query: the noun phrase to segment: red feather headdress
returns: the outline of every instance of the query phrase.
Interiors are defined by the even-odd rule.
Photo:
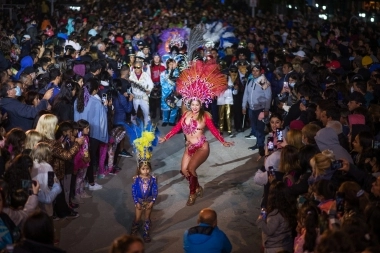
[[[215,63],[215,61],[204,62],[200,61],[193,61],[190,67],[182,71],[177,81],[177,90],[182,96],[185,103],[189,103],[190,101],[195,99],[200,101],[206,105],[206,108],[210,102],[212,104],[212,99],[216,96],[218,96],[227,89],[227,78],[221,73],[219,69],[219,65]]]

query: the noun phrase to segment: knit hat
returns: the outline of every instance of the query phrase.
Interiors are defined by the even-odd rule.
[[[366,102],[364,95],[356,91],[352,92],[349,96],[348,101],[355,101],[359,103],[365,104]]]
[[[350,126],[355,125],[365,125],[365,119],[364,115],[360,114],[350,114],[352,115],[348,115],[348,121]]]
[[[327,69],[328,68],[337,69],[341,67],[341,65],[339,61],[335,60],[331,61],[331,62],[326,64]]]
[[[300,50],[301,51],[299,51],[293,54],[296,56],[300,56],[298,57],[304,58],[306,56],[305,52]]]
[[[363,76],[359,74],[355,74],[355,75],[351,77],[350,82],[358,81],[363,80],[364,80]]]
[[[364,56],[362,59],[362,65],[364,66],[371,65],[373,62],[372,58],[369,56]]]
[[[336,76],[332,75],[328,75],[326,78],[326,84],[337,83],[337,79]]]
[[[291,121],[289,127],[291,128],[289,129],[299,130],[301,131],[304,126],[304,123],[300,120],[295,120]]]
[[[3,56],[2,52],[0,52],[0,71],[3,71],[11,68],[11,62]]]
[[[35,73],[35,69],[32,67],[26,67],[22,72],[22,73],[29,74]]]

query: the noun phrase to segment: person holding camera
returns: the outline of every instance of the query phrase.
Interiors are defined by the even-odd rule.
[[[53,93],[53,89],[47,90],[44,95],[40,102],[36,107],[32,105],[28,105],[21,102],[16,98],[16,85],[12,82],[8,82],[1,85],[0,94],[1,98],[0,101],[0,105],[3,111],[7,112],[7,118],[8,122],[5,126],[5,129],[8,130],[18,127],[25,131],[32,129],[33,120],[41,110],[46,110],[50,106],[48,100],[52,97]]]

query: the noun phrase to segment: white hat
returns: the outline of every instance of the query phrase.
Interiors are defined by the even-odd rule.
[[[144,59],[145,59],[145,56],[143,52],[139,51],[136,55],[136,57],[138,57]]]
[[[300,51],[297,52],[293,55],[298,56],[304,58],[306,54],[305,53],[305,52],[300,50]]]
[[[80,51],[81,49],[81,47],[79,43],[74,43],[73,47],[76,51]]]
[[[101,85],[106,87],[109,86],[109,82],[105,81],[100,81]]]
[[[24,37],[22,38],[30,39],[31,38],[30,35],[26,34],[22,36]]]
[[[81,48],[80,44],[70,40],[71,41],[66,41],[66,42],[65,46],[70,45],[77,51],[80,51],[81,49]]]

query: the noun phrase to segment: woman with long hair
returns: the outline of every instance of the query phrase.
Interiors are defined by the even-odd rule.
[[[52,108],[52,112],[57,116],[58,120],[58,122],[61,122],[74,119],[74,113],[73,100],[76,94],[77,86],[78,88],[79,84],[71,80],[69,80],[64,83],[61,87],[60,93],[57,96],[54,100],[54,102]]]
[[[297,225],[297,209],[295,199],[285,192],[286,186],[284,182],[274,180],[271,184],[269,192],[268,205],[266,212],[262,212],[256,222],[257,227],[262,229],[262,241],[265,253],[275,253],[282,250],[292,252],[294,240],[293,233]]]
[[[294,246],[294,253],[313,252],[315,247],[317,243],[317,239],[319,235],[319,216],[320,212],[316,206],[309,204],[305,204],[299,209],[297,217],[298,221],[297,228],[297,235],[295,239]]]
[[[181,172],[189,182],[190,194],[186,205],[190,206],[194,204],[197,197],[203,197],[203,188],[199,185],[196,171],[201,164],[205,162],[209,155],[210,151],[209,144],[204,134],[204,129],[207,126],[213,135],[222,143],[224,147],[231,147],[234,143],[225,141],[213,124],[211,115],[202,108],[202,102],[207,105],[211,102],[214,95],[219,95],[225,88],[227,79],[220,73],[218,64],[209,64],[198,61],[188,69],[183,71],[177,82],[177,90],[182,96],[184,101],[190,105],[190,111],[186,111],[180,120],[164,138],[159,138],[159,143],[163,143],[172,137],[182,129],[186,137],[186,146],[184,154],[182,158],[181,167]]]
[[[18,155],[22,153],[25,147],[25,143],[26,135],[24,131],[22,129],[18,128],[13,128],[6,134],[5,139],[4,148],[9,152],[11,159],[11,160]]]
[[[365,160],[366,156],[365,155],[372,147],[373,140],[373,136],[370,132],[366,131],[362,131],[357,134],[352,142],[352,147],[353,159],[355,163],[359,168],[364,169],[365,165]],[[366,171],[370,173],[372,171]]]
[[[351,181],[347,181],[340,185],[338,192],[344,195],[344,208],[343,221],[348,218],[354,215],[361,217],[364,217],[364,214],[366,206],[370,203],[368,193],[367,193],[362,189],[361,189],[360,185],[355,182]]]
[[[97,190],[102,189],[101,185],[95,183],[94,174],[97,165],[97,161],[99,161],[99,155],[98,151],[99,147],[102,143],[108,143],[109,137],[106,106],[108,105],[108,100],[102,101],[98,94],[100,88],[100,84],[98,80],[91,77],[85,84],[80,91],[77,98],[74,103],[74,120],[77,121],[83,119],[89,122],[91,129],[89,136],[90,138],[89,148],[90,156],[90,165],[87,170],[86,176],[88,180],[90,190]]]
[[[298,179],[301,173],[301,169],[300,166],[298,152],[299,154],[299,149],[291,145],[286,145],[281,151],[281,155],[279,169],[280,172],[284,173],[283,181],[288,187],[292,186]]]
[[[76,153],[79,151],[79,147],[83,144],[83,138],[75,138],[73,142],[69,148],[65,150],[64,144],[68,140],[64,138],[66,134],[62,130],[58,128],[56,133],[56,129],[58,124],[58,119],[55,115],[51,114],[46,114],[41,116],[35,129],[43,135],[45,139],[44,141],[50,146],[52,154],[52,161],[47,162],[52,165],[54,171],[57,178],[61,184],[62,192],[57,196],[56,201],[54,208],[55,210],[56,216],[60,217],[77,218],[79,215],[71,209],[66,201],[64,192],[70,189],[68,186],[71,182],[71,178],[65,177],[66,166],[66,162],[71,161]]]

